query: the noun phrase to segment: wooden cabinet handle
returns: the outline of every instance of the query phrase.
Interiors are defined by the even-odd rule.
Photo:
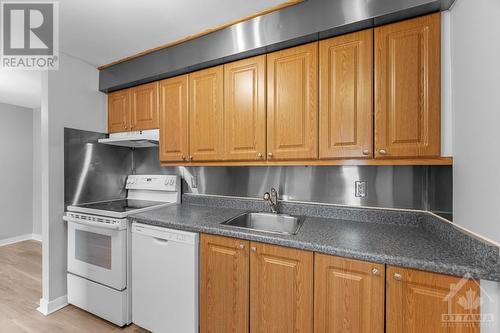
[[[273,153],[271,152],[269,152],[268,155],[271,159],[273,157]]]
[[[386,155],[387,153],[388,152],[384,149],[380,149],[379,152],[381,155]]]
[[[401,281],[402,279],[402,275],[399,273],[395,273],[394,275],[394,279],[397,281]]]
[[[255,253],[257,251],[256,247],[251,247],[251,251]]]
[[[367,149],[366,149],[362,151],[363,156],[364,155],[368,155],[369,154],[369,150]]]
[[[190,157],[189,155],[187,159],[190,163],[193,159],[193,158],[190,154]]]
[[[186,156],[182,155],[181,158],[184,162],[186,160]]]
[[[257,156],[258,158],[262,158],[263,154],[262,156],[262,153],[258,153]]]
[[[376,276],[379,276],[380,274],[380,270],[376,268],[373,268],[372,270],[372,274]]]
[[[240,244],[239,247],[240,249],[244,249],[245,247],[245,245],[244,244]]]

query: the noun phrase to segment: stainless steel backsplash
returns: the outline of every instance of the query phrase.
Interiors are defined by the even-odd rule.
[[[281,200],[308,201],[356,206],[415,209],[430,210],[451,219],[452,207],[452,166],[323,166],[305,167],[301,166],[271,167],[162,167],[159,162],[158,148],[145,148],[133,150],[135,174],[177,174],[183,178],[183,193],[222,195],[259,198],[272,187],[279,188]],[[367,196],[363,198],[355,197],[355,181],[367,181]]]

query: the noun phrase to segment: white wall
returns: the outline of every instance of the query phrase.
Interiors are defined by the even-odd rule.
[[[32,214],[33,144],[32,130],[33,118],[33,109],[0,103],[0,201],[0,244],[7,239],[21,236],[30,237],[32,232]]]
[[[41,152],[41,108],[33,109],[33,180],[33,234],[37,239],[41,239],[42,230],[41,199]]]
[[[62,219],[64,208],[64,127],[76,128],[86,130],[106,132],[106,99],[104,94],[98,92],[98,70],[92,66],[68,55],[60,54],[59,71],[50,71],[44,74],[42,80],[41,141],[41,183],[42,195],[43,267],[43,281],[42,285],[43,293],[39,310],[44,313],[48,313],[58,304],[62,302],[66,294],[66,225]]]
[[[453,176],[453,211],[454,222],[489,239],[500,243],[500,216],[498,207],[500,203],[500,182],[499,178],[500,150],[500,2],[496,0],[457,0],[450,11],[451,51],[451,97],[453,125],[453,153],[454,157]],[[498,308],[500,289],[499,284],[486,283],[487,293],[496,299],[496,318],[498,323],[500,316]],[[498,327],[481,330],[483,332],[498,332]]]

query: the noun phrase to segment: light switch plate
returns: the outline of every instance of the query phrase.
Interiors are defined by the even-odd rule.
[[[360,197],[362,198],[367,196],[367,182],[365,181],[355,181],[355,197]]]

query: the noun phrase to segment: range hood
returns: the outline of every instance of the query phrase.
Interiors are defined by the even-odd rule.
[[[138,131],[128,132],[111,133],[108,138],[98,140],[99,143],[118,146],[133,148],[138,148],[157,147],[159,144],[159,129],[153,129],[149,130]]]

